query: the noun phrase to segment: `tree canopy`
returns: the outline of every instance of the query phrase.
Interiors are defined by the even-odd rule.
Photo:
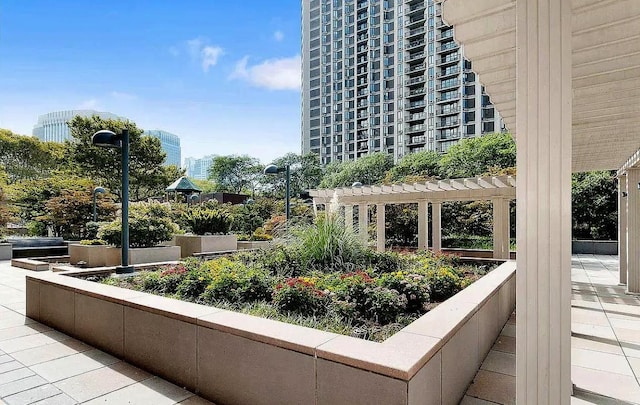
[[[15,134],[8,130],[0,129],[0,165],[4,170],[8,182],[13,183],[20,180],[33,179],[40,178],[46,176],[62,164],[64,152],[64,145],[51,142],[43,142],[34,137]]]
[[[258,159],[245,155],[230,155],[226,156],[215,156],[209,170],[209,179],[215,182],[217,191],[221,191],[235,193],[241,193],[246,190],[253,194],[259,178],[261,175],[263,168]]]
[[[496,133],[485,135],[481,137],[471,138],[466,139],[452,146],[442,157],[440,161],[440,172],[443,177],[448,178],[459,178],[479,176],[484,174],[495,168],[507,168],[516,166],[516,148],[515,143],[511,135],[507,133]]]
[[[383,152],[378,152],[362,157],[355,161],[339,162],[332,163],[326,167],[325,175],[320,183],[320,187],[327,188],[351,186],[355,182],[359,182],[366,185],[379,183],[385,178],[386,172],[393,167],[393,156]]]

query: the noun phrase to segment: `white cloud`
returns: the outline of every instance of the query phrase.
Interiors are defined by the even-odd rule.
[[[224,52],[222,48],[217,46],[206,46],[201,49],[202,65],[203,71],[207,72],[210,66],[215,66],[217,63],[219,58]]]
[[[234,70],[230,76],[230,79],[243,79],[255,86],[265,88],[272,90],[299,90],[301,86],[301,59],[300,54],[289,58],[270,59],[258,64],[251,66],[247,65],[250,57],[246,56],[237,62]]]
[[[284,38],[284,34],[282,31],[278,30],[276,31],[275,31],[273,35],[274,39],[278,42],[281,42]]]
[[[116,99],[123,100],[134,100],[138,97],[134,94],[117,91],[112,91],[110,94],[111,97]]]

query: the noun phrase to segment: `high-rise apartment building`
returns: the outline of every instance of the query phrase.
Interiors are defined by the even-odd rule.
[[[91,110],[66,110],[64,111],[58,111],[45,114],[39,116],[37,123],[34,127],[33,131],[33,135],[43,141],[58,142],[63,142],[71,138],[70,131],[67,123],[76,116],[89,117],[96,115],[103,119],[119,119],[126,120],[126,118],[121,117],[109,112],[102,112]]]
[[[212,163],[214,156],[210,155],[202,158],[192,158],[194,157],[185,158],[185,163],[186,175],[192,179],[205,180],[208,178],[208,173]]]
[[[180,139],[177,135],[161,130],[145,130],[143,135],[151,136],[159,139],[163,150],[166,154],[165,165],[174,165],[181,168],[181,150]]]
[[[463,53],[462,47],[454,41],[453,28],[442,22],[440,5],[431,0],[303,0],[302,70],[303,82],[302,151],[317,153],[325,164],[337,160],[352,160],[372,152],[383,151],[393,154],[396,161],[408,153],[424,150],[444,152],[459,139],[503,130],[503,124]]]

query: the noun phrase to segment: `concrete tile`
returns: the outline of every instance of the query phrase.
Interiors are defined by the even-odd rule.
[[[204,399],[198,396],[195,395],[188,398],[183,401],[179,402],[179,404],[184,405],[216,405],[211,402]]]
[[[0,385],[6,384],[15,381],[34,375],[35,373],[28,368],[24,367],[19,369],[14,370],[4,373],[0,374]]]
[[[0,317],[0,330],[7,328],[15,327],[17,326],[24,325],[36,322],[36,321],[22,315],[16,313],[12,311],[2,313],[2,317]]]
[[[576,348],[572,348],[571,353],[571,364],[577,366],[614,373],[625,375],[633,375],[628,363],[624,356]]]
[[[571,326],[572,336],[588,336],[615,341],[616,337],[613,330],[610,326],[603,326],[586,324],[576,323],[572,322]]]
[[[74,405],[78,403],[75,400],[68,396],[64,394],[60,394],[55,396],[44,399],[40,401],[35,402],[31,405]]]
[[[640,316],[639,318],[623,319],[615,318],[611,318],[610,321],[611,326],[615,329],[620,328],[637,331],[640,336]]]
[[[135,383],[153,377],[144,371],[123,362],[118,362],[101,368],[59,381],[55,385],[68,395],[79,402],[84,402]]]
[[[57,342],[69,339],[69,336],[57,331],[50,331],[48,332],[40,333],[7,340],[0,342],[0,350],[2,350],[6,353],[11,353]]]
[[[198,327],[194,324],[132,308],[125,307],[125,335],[124,360],[162,377],[167,378],[186,388],[194,390],[196,386],[196,331]]]
[[[20,363],[14,360],[15,361],[11,361],[0,364],[0,374],[14,370],[15,370],[24,366]]]
[[[516,326],[513,324],[508,324],[504,326],[500,333],[502,336],[506,336],[516,338]]]
[[[285,349],[204,327],[198,327],[198,384],[197,391],[209,398],[213,398],[221,403],[256,404],[285,403],[313,403],[316,390],[316,362],[312,356]],[[320,379],[320,367],[317,372]],[[406,383],[404,388],[406,394]]]
[[[61,394],[60,390],[54,386],[50,384],[46,384],[23,391],[3,398],[4,401],[9,405],[16,405],[29,404],[48,398]]]
[[[49,383],[41,377],[36,375],[33,375],[28,377],[4,384],[0,385],[0,398],[4,397],[24,391],[39,386],[44,385]]]
[[[605,340],[603,341],[589,339],[589,337],[581,337],[571,336],[571,348],[583,349],[620,355],[624,354],[622,349],[618,343]]]
[[[157,405],[171,405],[184,400],[192,396],[193,394],[175,385],[156,377],[155,377],[136,383],[91,400],[84,404],[107,404],[120,405],[125,403],[131,405],[146,405],[150,404]]]
[[[0,330],[0,341],[2,341],[20,337],[53,330],[51,328],[45,325],[37,323],[32,323],[30,324],[17,326]]]
[[[636,377],[636,378],[640,380],[640,358],[638,358],[628,357],[627,359]]]
[[[32,366],[31,369],[39,375],[51,382],[55,382],[93,370],[112,364],[118,361],[116,358],[98,350],[93,349],[82,353],[72,355]]]
[[[489,371],[496,372],[513,376],[517,375],[516,374],[516,358],[514,354],[491,350],[487,356],[481,366],[481,369]]]
[[[5,354],[1,354],[3,355],[0,355],[0,364],[2,364],[13,361],[14,359],[10,356]]]
[[[635,330],[631,329],[621,328],[614,327],[614,331],[616,335],[618,340],[627,342],[640,344],[640,330]]]
[[[318,359],[317,366],[317,405],[349,404],[351,405],[392,404],[407,405],[407,382],[383,376],[322,359]],[[265,397],[260,403],[270,403]],[[303,403],[313,403],[311,402],[299,402]]]
[[[512,337],[506,336],[499,336],[494,345],[492,349],[493,350],[509,353],[515,353],[516,345],[516,339]]]
[[[495,405],[496,403],[477,398],[471,397],[467,395],[465,395],[460,403],[460,405]]]
[[[516,403],[516,377],[484,370],[480,370],[467,391],[468,396],[474,397],[501,404],[508,405]]]
[[[6,302],[3,304],[5,307],[10,309],[17,313],[21,314],[22,315],[26,315],[26,302],[24,301],[24,297],[22,297],[22,301],[18,302]],[[21,293],[22,295],[25,293]]]
[[[30,366],[83,352],[92,349],[91,347],[75,339],[70,338],[62,341],[12,353],[13,358],[19,361],[26,366]]]
[[[571,313],[571,318],[572,322],[584,324],[598,325],[603,326],[609,326],[609,322],[607,317],[604,311],[597,311],[579,308],[572,308]]]
[[[640,398],[640,388],[635,377],[581,367],[579,366],[572,366],[571,371],[572,380],[577,388],[624,401],[635,402]]]
[[[628,402],[622,402],[618,400],[598,395],[581,390],[575,388],[573,395],[571,398],[571,404],[574,405],[628,405]]]
[[[620,344],[624,353],[627,357],[631,357],[640,358],[640,344],[628,342],[625,342],[621,341]]]

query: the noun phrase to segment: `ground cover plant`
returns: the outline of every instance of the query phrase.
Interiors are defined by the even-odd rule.
[[[312,225],[300,226],[290,230],[282,243],[260,251],[240,252],[233,255],[204,261],[191,258],[179,264],[141,273],[127,278],[106,277],[102,282],[189,301],[218,307],[376,341],[382,341],[486,273],[488,268],[462,265],[458,257],[424,251],[411,254],[401,254],[393,252],[378,253],[367,249],[351,231],[346,229],[339,218],[331,216],[321,217]]]

